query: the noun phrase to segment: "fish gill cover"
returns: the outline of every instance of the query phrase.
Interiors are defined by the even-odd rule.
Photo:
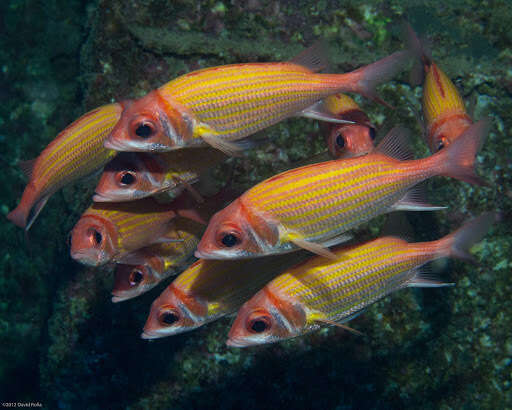
[[[102,104],[139,97],[181,74],[201,68],[248,61],[285,61],[319,38],[327,41],[332,72],[346,72],[392,53],[404,43],[399,24],[404,18],[432,41],[433,58],[457,87],[475,119],[491,116],[493,125],[478,159],[480,174],[493,188],[480,188],[439,177],[429,183],[429,198],[434,203],[448,206],[447,211],[406,215],[419,240],[434,240],[454,229],[471,216],[494,208],[503,211],[501,223],[473,250],[480,264],[450,262],[442,268],[442,279],[458,284],[453,288],[401,292],[378,302],[351,324],[366,335],[363,339],[332,327],[286,342],[255,349],[235,349],[224,346],[230,319],[224,319],[191,333],[148,343],[138,338],[156,290],[127,303],[111,304],[112,278],[106,270],[91,270],[71,261],[66,243],[69,232],[90,201],[94,185],[90,180],[68,187],[53,196],[25,239],[23,231],[5,220],[0,226],[4,247],[0,260],[0,399],[4,402],[40,402],[47,408],[295,408],[503,408],[511,406],[512,325],[511,234],[512,77],[509,69],[512,59],[511,11],[505,1],[483,8],[478,1],[416,2],[407,5],[381,0],[363,2],[307,1],[142,1],[100,0],[96,2],[15,0],[0,3],[3,23],[0,29],[0,139],[3,193],[0,208],[3,216],[16,206],[26,180],[17,165],[20,160],[34,159],[57,134],[75,119]],[[312,120],[293,118],[263,132],[270,142],[244,158],[229,160],[234,170],[221,166],[216,177],[222,181],[230,174],[234,185],[244,189],[325,150],[325,130]],[[379,131],[401,123],[421,134],[414,112],[420,112],[421,87],[411,87],[404,76],[379,88],[380,95],[394,110],[356,98]],[[384,221],[380,219],[358,231],[358,241],[376,237]],[[416,157],[427,156],[427,147],[419,137],[413,140]]]

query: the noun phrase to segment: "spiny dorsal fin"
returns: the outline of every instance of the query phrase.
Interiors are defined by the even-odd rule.
[[[397,126],[390,130],[388,133],[375,149],[374,152],[378,152],[399,160],[408,160],[413,159],[413,154],[408,144],[408,139],[410,134],[409,130],[401,126]]]
[[[27,177],[30,180],[32,176],[32,172],[37,158],[33,159],[19,162],[19,166],[22,171]]]
[[[290,62],[295,64],[300,65],[314,72],[319,72],[327,69],[329,65],[325,43],[318,41],[313,44],[313,45],[306,49],[289,61]]]

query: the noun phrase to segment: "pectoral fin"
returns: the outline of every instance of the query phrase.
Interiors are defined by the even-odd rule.
[[[323,313],[318,311],[312,311],[308,313],[308,319],[309,321],[313,321],[321,324],[325,324],[338,327],[360,336],[364,336],[362,335],[364,334],[350,327],[339,322],[334,321],[329,319],[324,316],[327,316]]]
[[[364,334],[348,326],[341,323],[340,323],[326,319],[318,319],[315,321],[319,322],[338,327],[348,331],[359,336],[364,336]]]
[[[183,186],[194,198],[198,203],[203,203],[204,199],[198,191],[189,183],[185,180],[176,176],[172,176],[173,179],[177,185],[183,185]]]
[[[307,250],[313,253],[333,260],[337,259],[339,258],[326,247],[322,245],[311,242],[304,239],[303,235],[297,232],[293,232],[285,228],[281,230],[285,232],[280,236],[286,241],[288,241],[303,249]]]
[[[242,156],[242,152],[244,151],[244,146],[234,142],[228,141],[220,136],[218,132],[211,127],[206,124],[199,124],[194,128],[194,133],[203,139],[207,143],[213,147],[223,152],[229,156],[238,157]]]

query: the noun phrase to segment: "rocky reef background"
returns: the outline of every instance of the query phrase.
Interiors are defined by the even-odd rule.
[[[287,60],[320,37],[328,43],[333,71],[347,71],[373,61],[404,46],[399,23],[406,18],[419,33],[432,39],[433,57],[458,87],[477,119],[490,114],[494,124],[478,160],[480,172],[492,185],[484,189],[439,177],[429,182],[430,201],[450,207],[437,213],[406,214],[420,240],[436,239],[484,210],[502,210],[502,220],[475,250],[478,265],[451,261],[437,267],[445,280],[456,282],[453,288],[402,291],[380,302],[350,323],[366,335],[360,338],[337,329],[326,329],[286,343],[240,350],[224,346],[230,319],[222,320],[190,333],[149,343],[139,338],[151,302],[163,287],[137,299],[119,304],[110,303],[111,275],[107,270],[89,270],[70,260],[66,237],[91,198],[94,178],[72,186],[53,196],[25,240],[24,233],[4,218],[0,226],[3,243],[0,260],[0,401],[38,401],[48,408],[115,408],[150,409],[239,408],[355,409],[366,408],[503,408],[511,406],[512,352],[512,164],[512,30],[512,10],[507,1],[334,1],[326,0],[276,1],[268,0],[228,1],[106,0],[92,1],[60,0],[12,0],[0,2],[0,158],[2,164],[0,210],[4,216],[17,204],[26,181],[16,163],[34,157],[68,124],[88,110],[111,101],[140,96],[176,76],[198,68],[235,62]],[[248,158],[234,160],[234,183],[244,188],[324,149],[322,128],[312,120],[292,119],[264,132],[271,141]],[[379,90],[396,111],[364,100],[364,107],[383,133],[399,122],[415,130],[414,148],[417,156],[427,155],[413,111],[419,109],[420,88],[411,87],[406,74]],[[358,237],[365,240],[378,234],[383,218],[358,232]]]

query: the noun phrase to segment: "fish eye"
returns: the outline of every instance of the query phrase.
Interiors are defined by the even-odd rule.
[[[446,137],[442,136],[441,136],[437,143],[437,151],[441,150],[441,149],[445,148],[447,140]]]
[[[120,177],[119,180],[120,185],[130,185],[134,183],[136,179],[133,173],[124,171],[125,172],[122,172]]]
[[[267,316],[260,316],[252,318],[247,322],[247,330],[252,333],[260,333],[264,332],[269,329],[270,329],[271,326],[270,321]]]
[[[97,230],[93,228],[92,228],[88,231],[88,235],[91,241],[94,245],[101,245],[103,238],[102,234]]]
[[[338,148],[343,148],[345,145],[345,141],[341,134],[338,134],[337,138],[336,136],[336,144]]]
[[[143,280],[144,276],[143,272],[137,268],[130,273],[129,281],[131,286],[135,286],[139,284]]]
[[[371,139],[374,140],[375,140],[376,136],[376,132],[375,129],[370,127],[369,130],[369,134]]]
[[[239,241],[238,237],[233,233],[224,233],[222,236],[222,237],[221,241],[223,245],[229,248],[235,246]]]
[[[164,310],[159,316],[159,321],[162,326],[170,326],[177,322],[180,318],[178,314],[175,310]]]
[[[135,125],[135,134],[140,137],[145,139],[151,137],[155,132],[155,128],[154,126],[151,122],[143,121]]]

